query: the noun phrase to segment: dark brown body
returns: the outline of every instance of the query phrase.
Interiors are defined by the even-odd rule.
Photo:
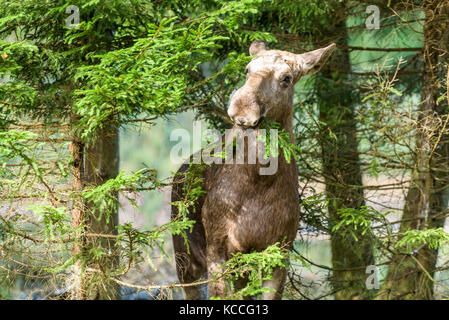
[[[191,210],[190,218],[196,221],[193,231],[188,236],[190,250],[189,254],[181,236],[173,236],[178,277],[182,283],[189,283],[207,276],[213,277],[214,273],[220,271],[220,265],[230,258],[233,253],[240,252],[245,253],[264,250],[268,246],[277,242],[290,245],[295,238],[299,217],[299,200],[296,163],[292,161],[289,165],[280,155],[278,171],[273,175],[259,175],[259,164],[234,164],[212,165],[205,168],[203,189],[207,192],[197,203],[195,210]],[[265,284],[278,292],[270,294],[265,294],[264,298],[280,298],[285,277],[285,270],[276,270],[275,281]],[[193,287],[185,287],[186,298],[195,299],[206,298],[205,288]],[[211,296],[225,296],[224,282],[219,281],[209,286]],[[174,183],[172,194],[172,201],[183,199],[182,183]],[[189,165],[185,164],[177,172],[181,173],[186,171]],[[172,212],[172,218],[176,218],[177,210],[174,206]],[[246,283],[242,280],[237,286],[242,286]],[[181,174],[176,181],[182,181]]]

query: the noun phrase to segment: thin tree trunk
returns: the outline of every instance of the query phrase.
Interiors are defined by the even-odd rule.
[[[110,299],[117,299],[119,294],[117,284],[110,280],[110,276],[118,267],[119,262],[115,246],[115,239],[110,237],[101,237],[101,235],[115,235],[118,222],[118,208],[113,208],[112,213],[101,212],[101,219],[99,211],[93,214],[92,204],[84,202],[81,197],[81,193],[85,187],[96,187],[117,176],[119,168],[119,136],[117,128],[107,130],[101,130],[96,141],[88,147],[84,146],[79,138],[73,135],[70,150],[73,159],[74,189],[77,194],[73,204],[72,215],[72,226],[77,229],[76,240],[73,247],[72,254],[78,258],[74,266],[74,272],[70,279],[71,299],[82,300],[87,300],[97,299],[101,300]],[[95,255],[93,248],[99,248],[105,255]],[[87,233],[96,236],[86,237]]]
[[[81,256],[86,241],[83,230],[85,221],[85,216],[84,203],[81,197],[83,186],[82,182],[84,174],[83,159],[83,151],[84,147],[80,139],[75,134],[72,129],[71,143],[69,148],[71,156],[73,160],[73,187],[75,194],[75,198],[73,202],[72,217],[72,225],[73,229],[77,230],[75,236],[77,236],[73,245],[72,254],[76,261],[73,267],[73,272],[68,284],[69,288],[71,289],[70,296],[72,300],[85,300],[85,289],[83,286],[83,268]],[[76,121],[76,116],[72,114],[71,119],[72,123]]]
[[[326,184],[325,189],[328,202],[329,228],[341,221],[337,210],[347,208],[358,209],[365,204],[364,199],[363,188],[357,188],[363,185],[358,153],[358,144],[356,136],[356,122],[354,118],[354,105],[353,90],[349,85],[348,72],[350,68],[349,52],[346,48],[336,53],[340,56],[334,55],[332,63],[337,63],[344,72],[336,75],[325,69],[322,77],[317,79],[317,91],[319,95],[318,103],[320,112],[320,120],[326,124],[321,136],[322,150],[322,172]],[[367,299],[372,293],[365,289],[366,273],[366,266],[374,264],[372,239],[366,235],[362,236],[360,229],[356,230],[351,226],[346,226],[338,231],[331,234],[331,244],[333,271],[332,283],[336,291],[335,299]],[[347,47],[347,33],[344,21],[335,28],[345,33],[340,36],[339,46]],[[330,137],[330,131],[334,136]]]
[[[402,233],[410,229],[418,230],[443,227],[445,220],[444,212],[448,206],[447,189],[449,181],[446,171],[441,169],[447,167],[449,156],[448,136],[444,133],[435,145],[429,145],[430,137],[426,133],[424,120],[436,116],[447,116],[447,105],[437,103],[438,95],[438,71],[436,67],[438,65],[442,35],[439,31],[443,22],[448,27],[446,12],[446,21],[443,17],[444,9],[439,1],[426,1],[425,6],[424,41],[423,59],[424,63],[424,72],[422,81],[422,94],[417,143],[417,170],[413,174],[413,182],[408,191],[402,217],[402,221],[399,232]],[[379,299],[434,299],[434,276],[439,251],[426,246],[411,255],[399,254],[393,256]]]
[[[102,129],[95,143],[86,148],[85,159],[85,181],[88,186],[98,186],[117,176],[119,171],[119,134],[118,129]],[[104,251],[107,254],[95,260],[93,266],[99,272],[94,272],[89,288],[88,299],[117,299],[119,293],[117,284],[108,278],[118,267],[119,261],[115,246],[116,242],[114,238],[104,237],[92,237],[90,245],[97,247]],[[118,209],[116,206],[110,213],[105,212],[87,215],[87,221],[89,232],[98,235],[117,235],[116,228],[118,224]],[[87,206],[88,210],[93,207],[88,203]],[[101,218],[98,220],[100,214]]]

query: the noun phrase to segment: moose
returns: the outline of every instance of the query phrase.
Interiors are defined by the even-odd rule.
[[[300,213],[297,166],[295,161],[287,161],[281,151],[278,156],[278,169],[273,175],[261,175],[259,169],[263,164],[234,163],[214,164],[206,167],[202,173],[204,193],[189,211],[189,218],[195,221],[193,228],[187,233],[188,249],[182,236],[178,235],[173,236],[177,274],[181,283],[188,284],[206,277],[213,279],[216,274],[222,272],[221,267],[234,253],[243,252],[262,251],[272,244],[281,243],[287,247],[291,246],[296,236]],[[232,130],[241,131],[257,128],[263,118],[279,123],[281,129],[293,137],[293,106],[294,86],[301,77],[318,72],[327,60],[335,48],[335,44],[299,55],[285,51],[269,49],[264,41],[256,40],[250,45],[249,54],[254,57],[246,67],[246,82],[231,96],[228,114],[233,123]],[[225,282],[219,278],[208,285],[208,292],[204,286],[196,285],[183,287],[186,299],[207,299],[208,296],[225,298],[228,290]],[[273,289],[262,292],[262,299],[281,299],[287,271],[279,267],[274,270],[271,280],[264,281],[263,287]],[[172,201],[178,201],[184,197],[184,181],[183,176],[191,164],[190,160],[181,166],[174,178],[172,192]],[[244,288],[248,279],[239,279],[234,284],[235,289]],[[176,219],[178,215],[177,206],[172,206],[172,219]]]

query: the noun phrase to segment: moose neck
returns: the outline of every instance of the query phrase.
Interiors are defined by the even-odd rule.
[[[280,125],[280,130],[282,130],[290,134],[290,137],[293,138],[292,134],[293,130],[292,128],[293,126],[293,112],[292,107],[293,109],[292,105],[291,107],[287,109],[287,110],[283,116],[279,118],[275,118],[274,121],[278,122]]]
[[[271,183],[275,179],[282,177],[286,179],[290,179],[296,175],[296,165],[291,160],[287,161],[284,157],[283,152],[279,152],[279,155],[274,162],[277,169],[271,174],[267,173],[261,174],[262,171],[268,172],[263,168],[271,167],[272,163],[264,164],[260,164],[258,160],[256,164],[249,164],[249,150],[258,150],[258,147],[253,146],[261,144],[257,139],[244,139],[244,164],[228,167],[226,172],[230,173],[233,177],[246,177],[249,179],[241,179],[240,182],[245,181],[249,184],[256,183],[263,183],[261,184]],[[293,143],[294,141],[292,132],[293,110],[292,104],[289,108],[283,108],[284,112],[271,113],[267,113],[267,118],[272,121],[279,123],[279,130],[288,133]],[[240,133],[247,134],[238,127],[234,127],[234,133],[230,135],[232,140],[235,135]],[[257,128],[255,132],[260,132]],[[268,134],[265,131],[263,135]],[[250,143],[252,147],[254,148],[250,148]]]
[[[293,139],[292,131],[293,123],[293,88],[292,88],[288,97],[284,102],[279,105],[272,108],[267,112],[267,119],[274,121],[280,124],[280,129],[290,134],[291,139]]]

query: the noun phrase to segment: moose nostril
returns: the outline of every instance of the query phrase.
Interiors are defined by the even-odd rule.
[[[240,117],[236,119],[237,124],[241,125],[245,124],[245,119],[241,117]]]

